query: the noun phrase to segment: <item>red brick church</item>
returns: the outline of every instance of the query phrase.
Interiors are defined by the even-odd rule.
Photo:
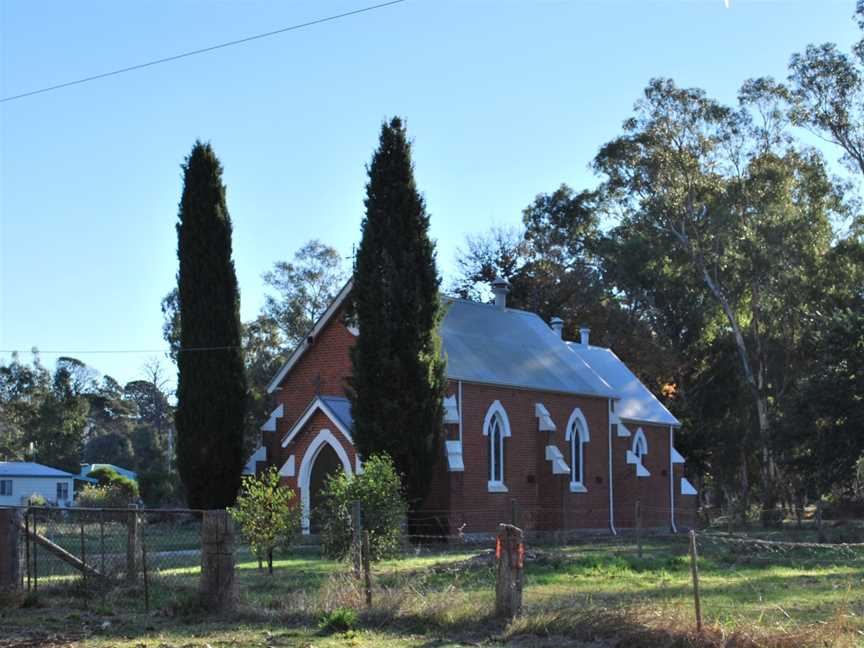
[[[445,403],[446,440],[422,515],[435,522],[435,527],[449,534],[487,534],[515,514],[518,524],[531,531],[604,530],[612,532],[634,526],[637,499],[640,503],[644,527],[676,531],[694,524],[696,491],[683,474],[684,459],[673,447],[678,421],[609,349],[590,345],[588,330],[583,329],[580,342],[563,341],[561,319],[546,323],[536,314],[506,307],[508,284],[500,279],[493,284],[494,305],[444,297],[446,313],[440,334],[447,359],[448,393]],[[338,468],[352,475],[362,470],[362,459],[353,448],[351,407],[345,395],[345,381],[351,370],[349,351],[358,332],[345,323],[344,307],[352,287],[348,282],[302,343],[296,348],[267,388],[278,404],[263,428],[262,446],[253,458],[259,468],[276,465],[285,484],[298,490],[304,510],[304,532],[310,532],[310,515],[326,475]]]

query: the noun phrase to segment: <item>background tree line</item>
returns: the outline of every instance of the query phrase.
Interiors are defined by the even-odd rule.
[[[81,463],[112,463],[138,472],[142,496],[149,502],[156,504],[173,501],[181,497],[179,482],[174,476],[171,446],[173,439],[173,409],[170,404],[165,371],[157,359],[149,361],[143,369],[141,378],[121,385],[110,376],[103,376],[80,360],[68,357],[59,358],[52,373],[41,364],[38,353],[34,353],[31,363],[24,362],[15,354],[8,363],[0,365],[0,456],[4,460],[31,460],[77,474]]]
[[[736,106],[723,105],[698,88],[680,88],[670,79],[652,79],[618,136],[601,147],[592,164],[601,182],[580,193],[565,185],[537,197],[523,212],[522,227],[469,237],[459,256],[459,274],[451,288],[466,297],[478,297],[497,273],[511,280],[513,305],[567,321],[566,337],[575,338],[580,324],[593,327],[595,343],[612,347],[685,423],[681,442],[689,458],[688,467],[717,502],[729,504],[743,515],[752,504],[759,504],[765,518],[774,515],[778,503],[801,503],[805,497],[857,497],[864,442],[861,425],[864,388],[864,228],[856,189],[864,172],[864,40],[845,55],[833,44],[814,46],[792,57],[786,83],[763,77],[743,83]],[[837,176],[808,133],[839,148],[845,173]],[[864,3],[859,2],[856,16],[864,26]]]

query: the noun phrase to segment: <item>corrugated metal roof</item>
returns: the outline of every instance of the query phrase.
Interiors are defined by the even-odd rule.
[[[330,410],[342,425],[349,431],[353,431],[353,418],[351,412],[351,407],[350,402],[347,398],[330,396],[321,396],[320,399]]]
[[[575,355],[583,360],[615,390],[620,398],[615,407],[615,412],[620,418],[640,422],[674,426],[680,426],[680,422],[671,413],[616,355],[611,349],[594,346],[584,346],[578,343],[566,342],[567,346]]]
[[[576,354],[570,352],[565,342],[559,338],[539,316],[529,312],[444,297],[443,302],[447,309],[442,325],[441,334],[443,349],[447,356],[447,373],[449,378],[474,382],[603,397],[608,398],[617,396],[613,388]]]
[[[77,478],[78,476],[68,473],[58,469],[33,462],[0,462],[0,477],[32,477],[55,478]]]

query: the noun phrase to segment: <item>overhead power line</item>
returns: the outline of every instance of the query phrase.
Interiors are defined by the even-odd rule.
[[[0,103],[7,102],[93,81],[174,61],[278,35],[364,13],[406,2],[408,0],[391,0],[385,2],[338,14],[329,16],[234,40],[134,65],[34,90],[0,99]]]
[[[97,354],[127,354],[150,353],[167,353],[172,352],[171,348],[151,349],[124,349],[102,350],[45,350],[36,347],[27,350],[15,349],[0,349],[0,353],[26,353],[33,352],[41,354],[74,356],[74,355]],[[216,351],[240,349],[245,347],[235,345],[232,346],[189,347],[173,349],[173,351],[182,352],[197,352]]]

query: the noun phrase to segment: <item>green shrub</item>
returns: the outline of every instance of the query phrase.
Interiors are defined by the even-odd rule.
[[[269,574],[273,574],[273,551],[278,547],[287,548],[301,528],[301,508],[297,502],[295,492],[291,489],[280,485],[280,477],[275,467],[271,467],[258,477],[242,477],[241,492],[234,507],[229,507],[228,512],[239,526],[242,534],[247,540],[254,555],[261,560],[267,558]]]
[[[47,505],[47,501],[43,495],[39,493],[34,492],[28,497],[26,501],[29,506],[43,507]]]
[[[77,506],[84,508],[126,508],[129,504],[133,503],[136,497],[130,497],[130,493],[129,489],[121,485],[115,483],[106,485],[90,484],[86,484],[79,492],[77,496]]]
[[[330,612],[323,614],[319,621],[319,627],[322,632],[346,632],[353,629],[357,626],[358,618],[357,612],[349,608],[338,608]]]
[[[402,538],[402,525],[408,508],[401,490],[401,481],[390,458],[385,455],[373,455],[363,465],[363,473],[350,477],[341,472],[331,475],[326,482],[322,498],[323,502],[319,510],[312,512],[320,528],[322,551],[330,558],[344,558],[349,554],[353,535],[351,515],[354,501],[360,501],[362,513],[362,528],[370,532],[370,559],[375,560],[395,554],[399,549]]]
[[[109,467],[101,467],[90,472],[88,476],[97,480],[99,486],[106,486],[114,488],[131,502],[138,499],[140,495],[137,482],[119,474],[113,469]]]

